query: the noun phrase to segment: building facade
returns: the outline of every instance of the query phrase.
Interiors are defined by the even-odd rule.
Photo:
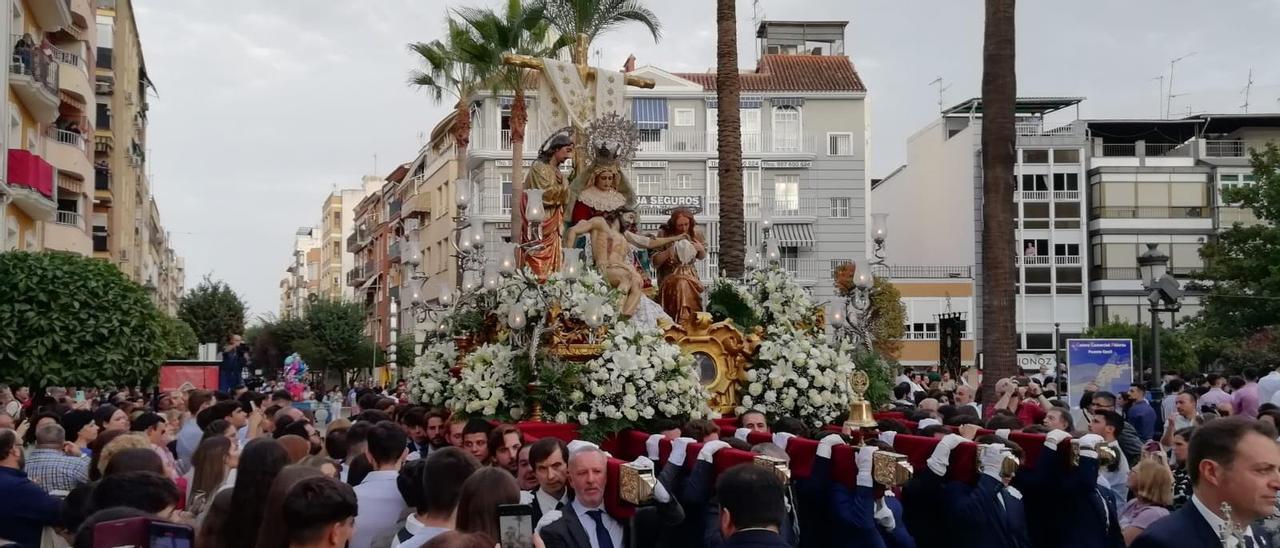
[[[844,22],[790,23],[765,21],[757,30],[765,52],[754,71],[742,73],[743,179],[748,251],[758,251],[763,245],[762,220],[772,221],[771,237],[779,244],[782,265],[795,274],[819,301],[833,299],[832,268],[865,254],[869,191],[866,179],[866,89],[843,49]],[[719,203],[715,79],[713,73],[675,74],[648,65],[629,72],[656,81],[654,89],[628,88],[625,110],[640,129],[640,150],[625,174],[638,196],[641,232],[654,233],[676,203],[697,211],[696,219],[708,242],[708,259],[699,263],[704,281],[719,276]],[[469,212],[473,221],[483,222],[489,247],[510,236],[511,178],[510,97],[484,96],[473,103],[471,138],[466,172],[476,204]],[[526,168],[548,134],[541,131],[544,102],[534,91],[529,98],[529,128],[524,143]],[[454,207],[449,179],[435,187],[434,219],[450,219]],[[424,250],[424,263],[444,272],[450,248],[439,240]],[[805,36],[803,52],[795,50],[795,36]]]
[[[309,226],[298,228],[295,232],[292,259],[281,282],[281,295],[280,316],[285,318],[296,317],[300,318],[304,316],[307,302],[319,283],[319,260],[321,233],[320,227]]]

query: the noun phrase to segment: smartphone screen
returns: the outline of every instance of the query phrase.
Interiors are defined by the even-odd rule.
[[[531,505],[513,504],[503,504],[498,506],[500,541],[501,548],[533,548],[533,509]]]
[[[75,393],[75,401],[78,402],[83,402],[85,399],[85,392],[82,390],[77,390]]]
[[[141,547],[146,546],[149,518],[140,517],[102,522],[93,526],[93,548],[108,548]]]
[[[165,522],[154,521],[149,524],[148,532],[150,548],[193,548],[194,530],[189,526]]]

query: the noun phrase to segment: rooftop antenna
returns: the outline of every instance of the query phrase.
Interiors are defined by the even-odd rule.
[[[1159,117],[1163,112],[1162,100],[1165,94],[1164,85],[1165,76],[1162,74],[1158,76],[1150,79],[1159,81],[1158,95],[1157,114]]]
[[[1165,110],[1166,114],[1165,118],[1167,119],[1171,114],[1171,103],[1174,96],[1173,92],[1174,78],[1174,70],[1177,63],[1198,53],[1194,51],[1179,57],[1171,59],[1170,66],[1168,88],[1168,97]]]
[[[1241,107],[1243,109],[1243,113],[1247,114],[1249,109],[1251,88],[1254,82],[1252,75],[1252,68],[1250,68],[1248,73],[1247,82],[1242,92],[1244,96],[1244,101]]]
[[[949,84],[944,85],[944,79],[940,76],[928,84],[931,85],[938,85],[938,101],[937,101],[939,112],[942,112],[944,108],[944,93],[952,86]]]

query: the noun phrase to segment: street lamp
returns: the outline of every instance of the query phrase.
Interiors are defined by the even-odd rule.
[[[854,260],[853,286],[846,297],[844,303],[837,303],[828,310],[830,324],[836,339],[851,338],[869,352],[874,350],[870,323],[872,291],[875,283],[874,266],[886,266],[885,245],[888,233],[887,224],[887,214],[873,214],[870,233],[874,245],[871,259],[859,258]]]
[[[1159,250],[1156,243],[1147,243],[1147,251],[1138,256],[1137,261],[1142,278],[1143,288],[1147,293],[1147,298],[1150,304],[1153,349],[1152,354],[1152,377],[1149,384],[1153,399],[1157,403],[1163,399],[1160,346],[1160,312],[1176,313],[1180,308],[1180,301],[1182,290],[1178,281],[1168,274],[1168,255]]]

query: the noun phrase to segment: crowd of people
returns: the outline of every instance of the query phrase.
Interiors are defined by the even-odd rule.
[[[519,506],[536,527],[532,546],[578,548],[856,546],[915,547],[1272,546],[1280,535],[1277,496],[1280,485],[1279,407],[1280,373],[1245,372],[1239,377],[1170,378],[1157,402],[1138,384],[1122,394],[1087,389],[1071,407],[1050,374],[1010,378],[995,383],[995,402],[984,407],[969,380],[925,373],[905,375],[894,388],[893,413],[881,414],[876,429],[810,432],[798,419],[745,411],[731,428],[706,419],[657,425],[636,465],[654,471],[653,503],[629,515],[605,504],[612,492],[609,454],[590,442],[530,437],[518,427],[399,401],[396,388],[332,390],[351,410],[316,424],[317,411],[271,385],[221,391],[181,390],[144,396],[135,389],[103,392],[53,389],[36,399],[26,387],[0,388],[0,538],[17,546],[93,546],[101,524],[136,517],[188,527],[198,548],[522,546],[504,517]],[[731,448],[788,462],[790,440],[808,438],[817,444],[806,474],[788,479],[758,465],[717,466],[719,452]],[[907,439],[929,444],[928,457],[903,486],[887,489],[871,477],[877,451],[903,451]],[[977,442],[975,477],[952,469],[955,448]],[[836,480],[838,455],[850,455],[856,472],[852,485]],[[1044,441],[1033,461],[1027,453],[1026,433]],[[1070,458],[1059,453],[1069,439],[1074,448]],[[1011,469],[1008,459],[1026,461]]]

